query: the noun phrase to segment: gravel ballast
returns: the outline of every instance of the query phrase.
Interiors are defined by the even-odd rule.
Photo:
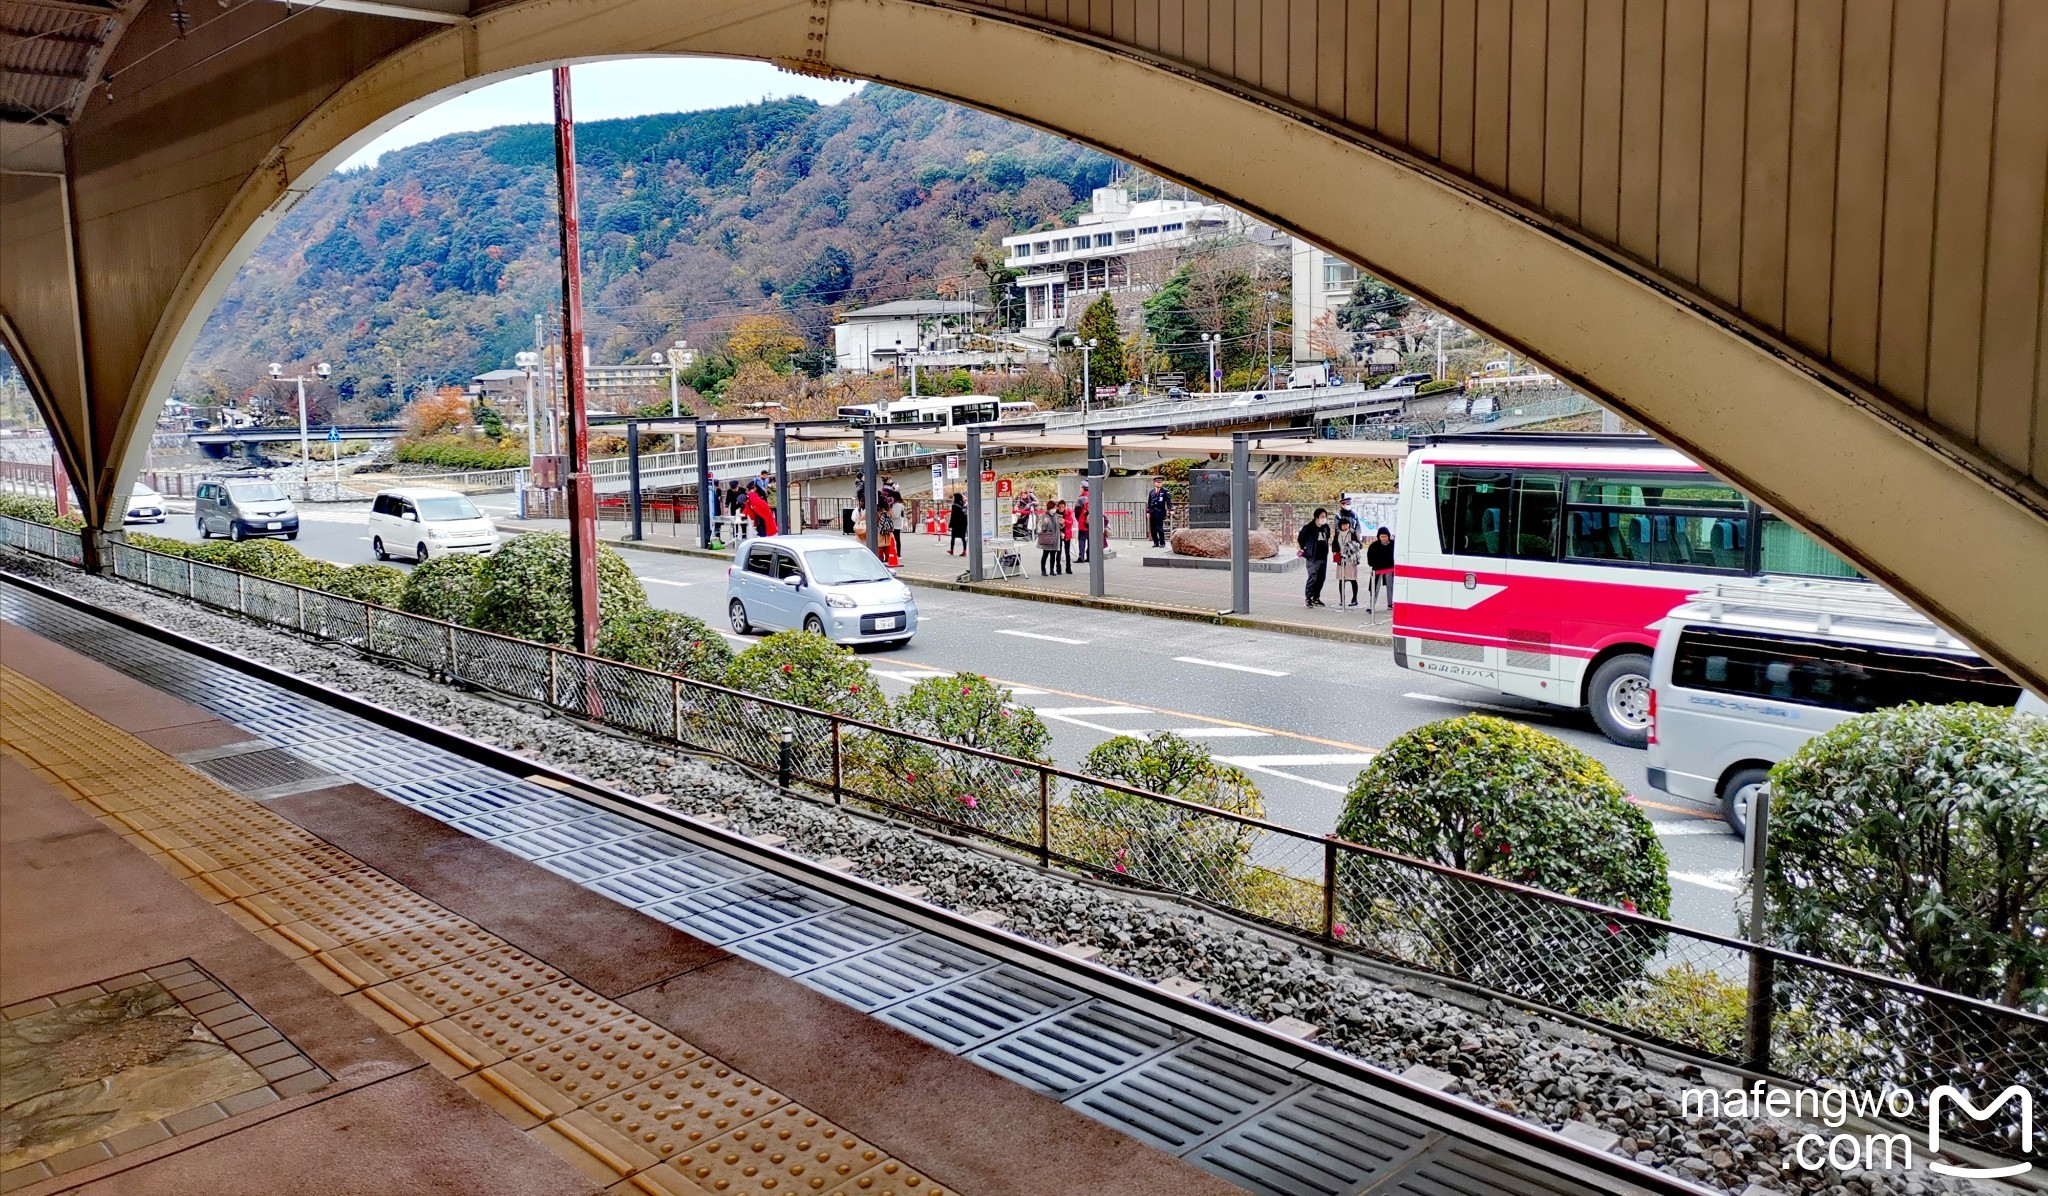
[[[673,747],[631,740],[431,680],[336,645],[318,643],[116,580],[90,576],[7,549],[5,568],[105,607],[522,754],[569,773],[691,813],[716,812],[742,833],[782,835],[789,849],[817,860],[844,857],[868,880],[925,885],[928,902],[961,912],[999,910],[1009,930],[1053,946],[1080,942],[1099,949],[1098,962],[1150,981],[1183,976],[1202,985],[1209,1002],[1263,1022],[1289,1016],[1320,1026],[1319,1043],[1397,1073],[1418,1065],[1452,1076],[1447,1091],[1555,1130],[1574,1124],[1618,1137],[1611,1150],[1714,1191],[1766,1190],[1856,1196],[1993,1190],[1993,1186],[1941,1178],[1921,1170],[1846,1173],[1800,1169],[1791,1157],[1792,1142],[1810,1129],[1755,1119],[1683,1117],[1677,1094],[1694,1083],[1723,1090],[1742,1082],[1730,1077],[1680,1078],[1667,1060],[1608,1036],[1559,1025],[1504,1003],[1452,997],[1423,982],[1401,985],[1344,964],[1332,966],[1322,952],[1194,908],[1112,890],[1015,859],[786,794],[734,764],[680,754]]]

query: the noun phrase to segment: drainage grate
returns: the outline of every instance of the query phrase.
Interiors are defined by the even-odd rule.
[[[227,787],[245,794],[254,794],[285,786],[296,786],[308,781],[325,778],[340,784],[343,779],[282,748],[267,747],[254,750],[190,761],[189,766],[207,775]]]
[[[661,837],[650,835],[600,844],[539,860],[540,866],[579,883],[584,883],[661,862],[678,854],[660,841]]]
[[[993,957],[934,936],[923,934],[906,941],[882,947],[799,976],[799,980],[859,1009],[874,1010],[988,969],[997,962]]]
[[[536,860],[624,839],[640,832],[645,828],[621,820],[601,821],[591,817],[536,828],[496,839],[495,845],[520,856]],[[657,859],[647,859],[642,863],[654,863]]]
[[[839,900],[797,886],[781,878],[764,875],[742,880],[717,888],[686,894],[647,908],[647,915],[687,929],[714,943],[725,944],[841,907]]]
[[[1284,1071],[1225,1050],[1211,1043],[1197,1040],[1088,1091],[1068,1102],[1118,1129],[1179,1155],[1302,1085],[1302,1081]]]
[[[1082,1000],[1083,994],[1064,985],[1047,981],[1006,964],[982,975],[951,984],[883,1011],[881,1017],[956,1054],[994,1039]]]
[[[1391,1184],[1375,1189],[1375,1196],[1402,1194],[1406,1196],[1576,1196],[1587,1189],[1563,1182],[1553,1174],[1521,1162],[1501,1152],[1456,1139],[1445,1139],[1420,1160],[1407,1165]]]
[[[1180,1035],[1161,1021],[1099,1001],[1092,1001],[973,1051],[970,1057],[981,1065],[1061,1100],[1180,1042]]]
[[[638,908],[651,906],[694,892],[719,886],[756,873],[750,866],[717,855],[698,853],[595,882],[591,887],[619,902]]]
[[[794,975],[830,964],[914,933],[911,927],[884,916],[849,906],[787,927],[760,934],[731,945],[731,950],[784,975]]]
[[[1374,1176],[1405,1163],[1430,1145],[1437,1135],[1421,1123],[1325,1088],[1312,1088],[1247,1121],[1189,1155],[1190,1162],[1263,1196],[1344,1196],[1358,1191]]]

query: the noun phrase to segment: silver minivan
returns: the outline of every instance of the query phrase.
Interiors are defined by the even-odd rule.
[[[909,643],[917,630],[918,608],[910,592],[862,542],[835,535],[804,534],[755,538],[741,545],[728,572],[728,614],[733,631],[743,635],[756,630],[808,630],[847,645],[875,643],[899,646]]]
[[[299,515],[285,488],[274,481],[249,479],[201,482],[195,494],[194,507],[196,528],[202,539],[221,534],[237,541],[252,537],[279,537],[294,541],[299,531]]]
[[[1720,803],[1736,835],[1746,834],[1748,810],[1772,766],[1809,740],[1857,714],[1910,702],[2013,705],[2022,692],[1998,668],[1982,659],[1974,650],[1872,582],[1759,578],[1725,583],[1692,596],[1663,619],[1652,664],[1647,772],[1649,786],[1676,796]]]

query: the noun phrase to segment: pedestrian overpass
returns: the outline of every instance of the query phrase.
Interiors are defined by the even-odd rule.
[[[385,129],[451,95],[542,66],[622,55],[705,54],[768,59],[796,71],[866,78],[955,100],[1065,134],[1190,184],[1354,261],[1506,344],[1705,462],[2042,688],[2048,687],[2048,374],[2043,368],[2048,191],[2048,7],[2011,0],[1794,1],[1760,5],[1658,0],[338,0],[303,8],[246,0],[185,29],[176,0],[9,0],[40,37],[0,53],[8,110],[0,127],[0,331],[43,405],[93,521],[112,528],[156,414],[205,317],[262,236],[326,173]]]

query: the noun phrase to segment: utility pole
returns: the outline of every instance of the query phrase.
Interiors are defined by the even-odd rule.
[[[568,419],[566,488],[570,521],[573,608],[576,646],[584,653],[595,656],[600,618],[596,565],[598,552],[594,485],[589,469],[589,446],[586,401],[586,364],[580,351],[582,336],[579,216],[570,67],[553,70],[556,162],[560,209],[559,232],[563,277],[562,298]]]

